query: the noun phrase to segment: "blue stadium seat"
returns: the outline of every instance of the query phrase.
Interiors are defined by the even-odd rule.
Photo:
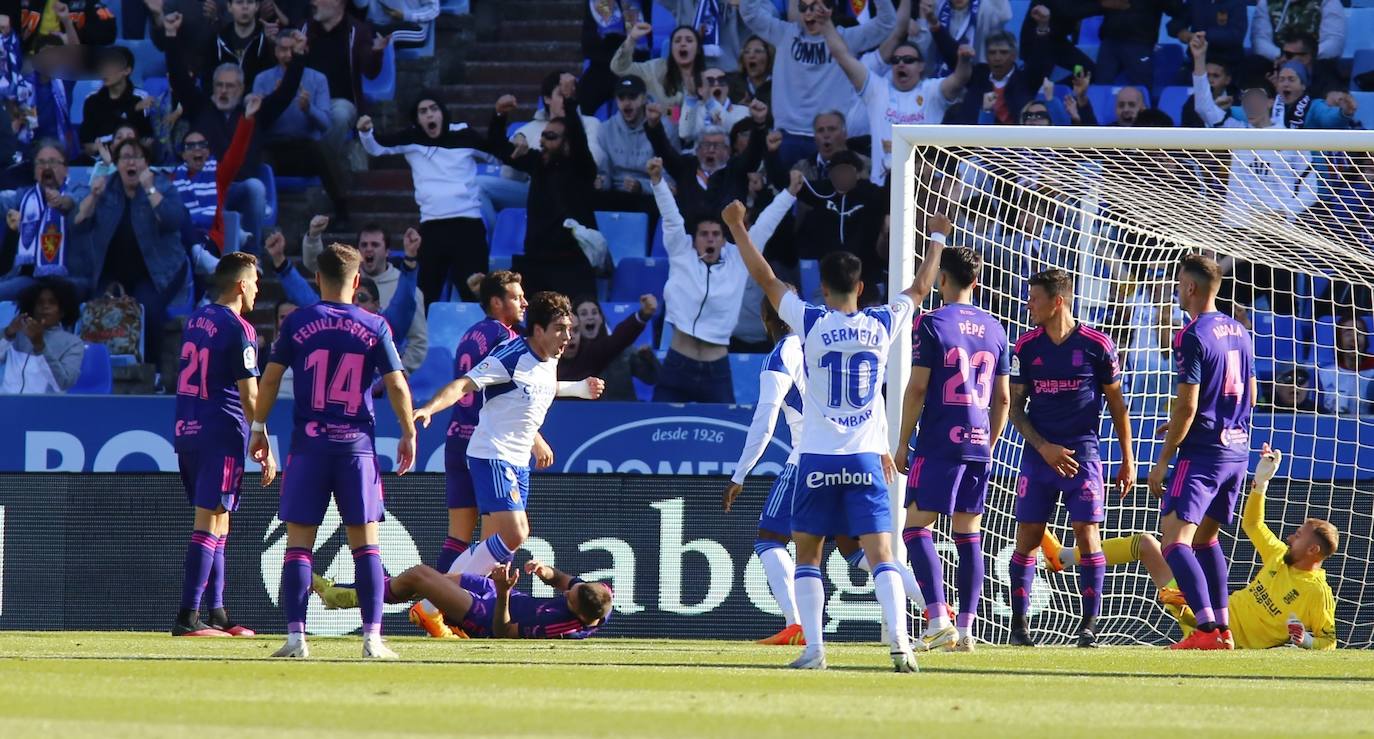
[[[672,325],[665,320],[662,326],[662,331],[659,338],[658,349],[661,351],[667,351],[670,347],[673,335],[675,331]]]
[[[822,300],[820,286],[819,265],[817,260],[804,259],[799,261],[800,283],[799,287],[802,300],[818,305]]]
[[[511,139],[520,128],[526,125],[527,121],[513,121],[508,124],[506,132],[506,139]],[[531,145],[535,142],[529,142]]]
[[[753,405],[758,403],[759,375],[767,354],[739,354],[733,353],[729,355],[730,360],[735,400],[736,404]]]
[[[1374,91],[1366,91],[1364,92],[1351,92],[1350,95],[1354,98],[1358,108],[1356,115],[1357,120],[1362,123],[1366,129],[1374,128]]]
[[[188,259],[182,284],[166,307],[167,313],[171,318],[186,319],[196,306],[196,294],[194,273]]]
[[[666,47],[673,31],[677,24],[673,13],[660,5],[656,5],[653,9],[652,25],[653,29],[651,37],[653,45],[653,54],[655,58],[664,56]]]
[[[486,317],[479,303],[453,302],[434,302],[429,306],[427,315],[429,340],[431,352],[436,346],[445,348],[453,355],[462,336],[472,325]]]
[[[383,55],[382,66],[376,78],[362,77],[362,92],[366,101],[373,104],[378,104],[395,98],[397,89],[396,72],[395,49],[390,43],[386,45]]]
[[[523,208],[507,208],[498,212],[496,222],[492,232],[490,254],[495,255],[509,256],[523,253],[527,227],[527,210]]]
[[[68,183],[75,184],[87,185],[90,180],[92,167],[84,166],[70,166],[68,169]]]
[[[1183,107],[1192,93],[1191,87],[1183,86],[1167,86],[1161,92],[1158,108],[1169,115],[1173,120],[1176,126],[1181,124]]]
[[[80,373],[75,384],[68,390],[68,394],[81,395],[111,394],[113,389],[112,365],[109,350],[104,344],[94,343],[86,343]]]
[[[490,255],[488,268],[490,271],[505,270],[509,270],[512,268],[513,260],[511,255]]]
[[[1350,8],[1346,10],[1347,15],[1345,45],[1342,56],[1346,58],[1353,57],[1358,51],[1370,49],[1374,49],[1374,8]]]
[[[234,210],[223,210],[222,221],[223,230],[225,237],[225,253],[240,250],[242,244],[240,236],[241,228],[241,217],[239,213]]]
[[[441,0],[440,7],[440,11],[441,15],[466,15],[470,13],[470,4],[469,0]]]
[[[1309,345],[1304,341],[1308,333],[1300,320],[1295,317],[1262,310],[1254,310],[1252,320],[1257,372],[1262,379],[1271,379],[1275,372],[1286,366],[1309,363]]]
[[[1175,83],[1183,66],[1187,53],[1183,46],[1177,43],[1169,43],[1156,46],[1153,58],[1153,82],[1152,87],[1156,90]]]
[[[1363,74],[1374,71],[1374,48],[1368,48],[1357,51],[1354,56],[1351,75],[1352,83],[1351,91],[1362,91],[1366,92],[1374,90],[1374,83],[1368,88],[1361,87],[1358,83],[1358,78]]]
[[[613,302],[637,302],[640,296],[647,293],[653,293],[658,299],[663,306],[663,289],[668,276],[668,260],[639,257],[628,257],[620,261],[613,277],[607,300]]]
[[[453,380],[454,351],[445,346],[431,344],[427,352],[424,362],[408,379],[414,402],[418,405],[427,402],[442,387]]]
[[[1103,85],[1094,84],[1089,87],[1087,94],[1099,125],[1107,125],[1116,121],[1115,104],[1115,97],[1124,85]],[[1148,90],[1140,88],[1143,93],[1146,107],[1150,107],[1150,96]]]
[[[265,189],[266,212],[263,226],[270,228],[277,224],[278,206],[278,198],[275,175],[270,165],[262,161],[257,176],[264,183]],[[262,234],[254,234],[254,238],[262,238]]]
[[[1029,0],[1011,0],[1010,4],[1012,16],[1004,28],[1019,37],[1024,20],[1028,13],[1032,4]]]
[[[1325,316],[1315,322],[1313,332],[1313,352],[1315,364],[1319,367],[1334,366],[1336,358],[1335,346],[1336,340],[1336,325],[1335,318],[1331,316]]]
[[[71,96],[69,120],[73,126],[78,126],[84,121],[84,103],[87,97],[99,90],[102,85],[101,80],[79,80],[74,85]]]
[[[665,237],[662,226],[660,221],[660,227],[654,230],[652,243],[649,256],[657,258],[668,258],[664,241]]]
[[[1099,33],[1103,22],[1103,18],[1101,15],[1085,18],[1080,22],[1078,44],[1079,46],[1088,45],[1100,45],[1100,37]],[[1019,36],[1020,30],[1019,26],[1012,31]]]
[[[613,331],[623,321],[631,318],[639,309],[639,302],[606,302],[601,304],[607,331]],[[652,347],[653,328],[652,324],[646,327],[632,344],[634,346]]]
[[[431,20],[421,25],[425,28],[426,34],[425,43],[418,47],[409,47],[397,49],[397,59],[420,59],[433,58],[435,54],[435,43],[436,31],[435,22]]]
[[[643,257],[646,252],[646,243],[649,220],[648,214],[635,212],[597,211],[595,215],[598,230],[606,238],[613,263],[617,265],[626,257]]]
[[[144,78],[137,86],[150,96],[156,99],[161,97],[169,92],[170,88],[170,84],[165,74],[162,76]]]
[[[133,79],[137,81],[149,78],[166,77],[167,69],[164,53],[156,47],[150,39],[124,40],[118,43],[129,49],[135,59]]]
[[[13,319],[17,312],[17,304],[13,301],[0,301],[0,326],[7,326]]]

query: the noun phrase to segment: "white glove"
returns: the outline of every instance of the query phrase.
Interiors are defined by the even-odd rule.
[[[1262,484],[1266,484],[1274,477],[1281,462],[1282,451],[1275,449],[1263,453],[1257,466],[1255,474],[1255,482]]]
[[[1287,624],[1290,644],[1305,649],[1311,649],[1313,644],[1313,638],[1296,614],[1290,612]]]

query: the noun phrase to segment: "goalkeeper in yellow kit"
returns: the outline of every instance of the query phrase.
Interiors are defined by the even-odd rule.
[[[1242,515],[1242,528],[1263,560],[1261,569],[1247,587],[1230,595],[1230,629],[1238,648],[1252,649],[1291,645],[1309,649],[1331,650],[1336,648],[1334,597],[1320,564],[1339,549],[1339,535],[1334,525],[1322,519],[1309,518],[1283,542],[1264,523],[1265,493],[1278,468],[1282,453],[1265,446]],[[1103,540],[1103,549],[1111,566],[1141,560],[1160,589],[1160,600],[1179,623],[1186,639],[1196,625],[1191,612],[1171,580],[1172,576],[1156,542],[1149,533]],[[1048,531],[1042,545],[1048,568],[1057,571],[1076,564],[1076,550],[1062,547]]]

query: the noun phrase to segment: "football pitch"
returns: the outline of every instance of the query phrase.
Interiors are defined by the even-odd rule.
[[[398,663],[360,663],[358,638],[315,638],[310,661],[288,663],[267,659],[281,638],[175,640],[162,634],[69,632],[0,632],[0,736],[581,736],[901,736],[1068,736],[1204,735],[1335,736],[1374,733],[1374,651],[1315,653],[1286,649],[1261,652],[1171,653],[1155,648],[984,648],[976,653],[922,655],[920,675],[892,674],[884,648],[875,644],[831,644],[828,672],[800,672],[781,669],[797,649],[717,641],[600,639],[576,643],[525,641],[439,641],[402,637],[388,639],[404,660]]]

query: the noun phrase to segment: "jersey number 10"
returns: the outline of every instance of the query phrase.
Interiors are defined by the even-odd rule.
[[[832,351],[820,356],[819,365],[826,370],[829,380],[828,406],[832,408],[841,408],[847,400],[850,407],[861,408],[865,406],[873,399],[878,387],[878,371],[880,360],[876,354],[866,351],[857,352],[846,357],[844,353]]]

